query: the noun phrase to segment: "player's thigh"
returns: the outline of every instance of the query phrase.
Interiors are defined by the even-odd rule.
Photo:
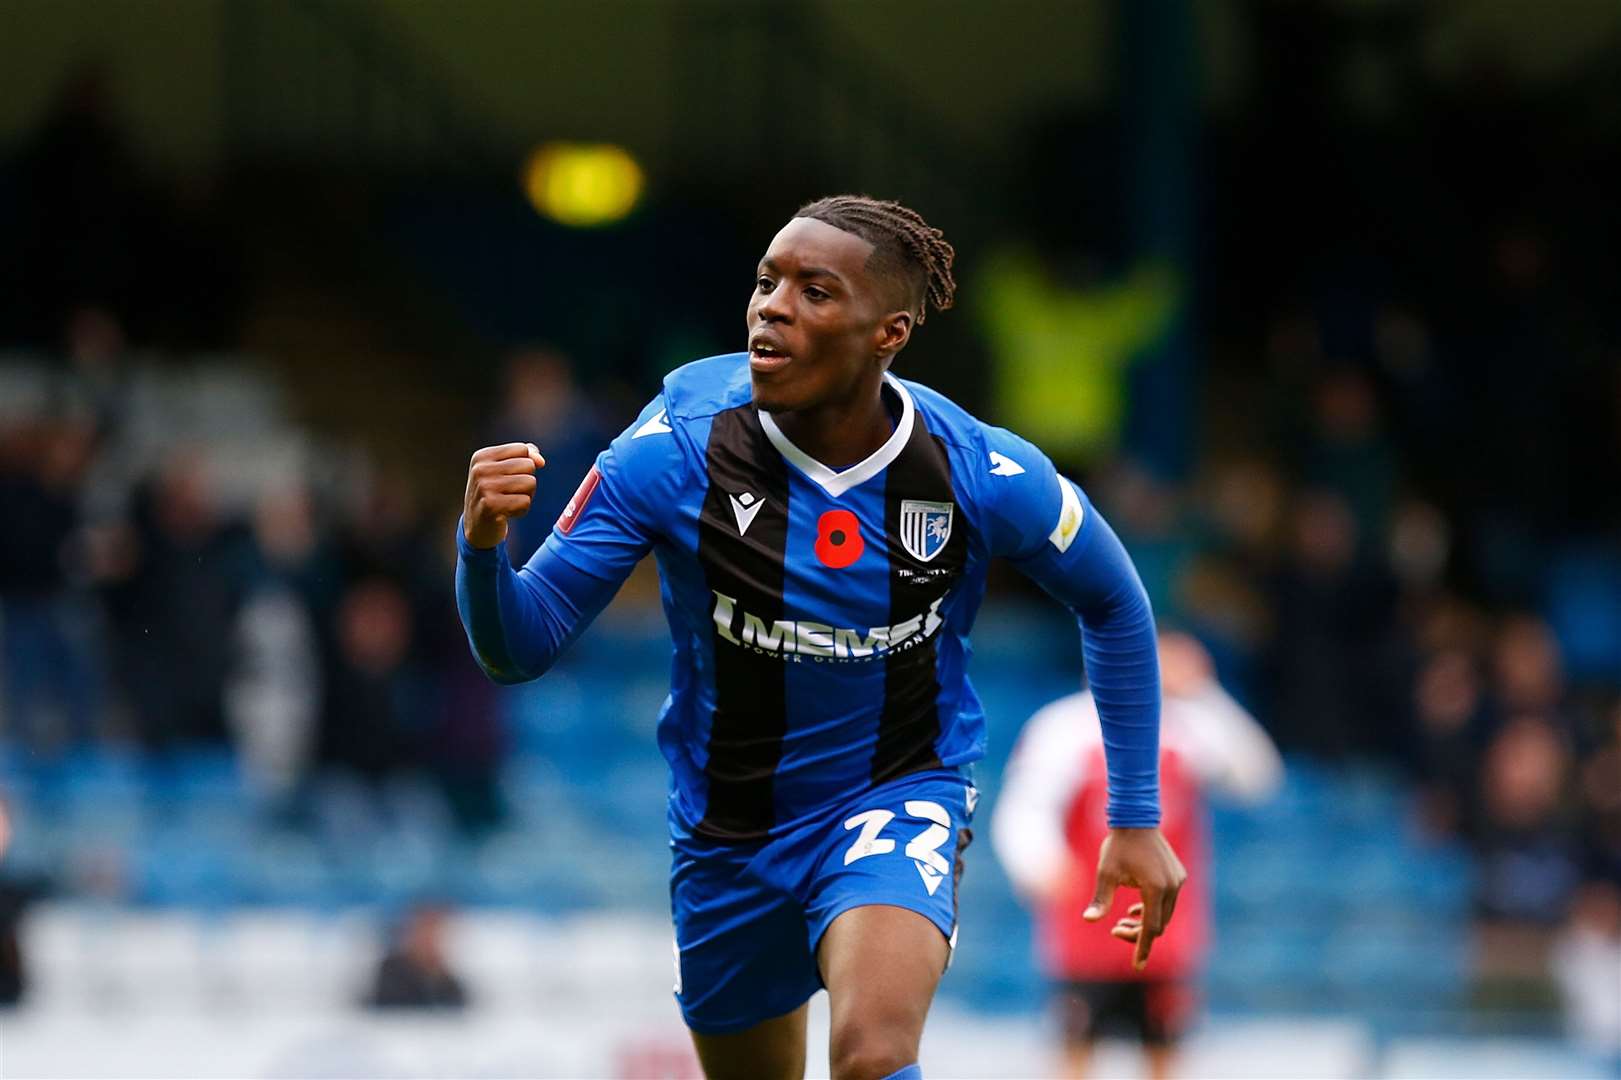
[[[676,846],[671,889],[677,965],[675,994],[687,1026],[698,1036],[740,1036],[752,1031],[761,1039],[791,1023],[773,1023],[796,1012],[821,985],[805,935],[805,913],[798,901],[752,876],[747,870],[750,852],[690,844]]]
[[[822,938],[817,955],[829,994],[831,1016],[830,1055],[834,1076],[883,1076],[915,1062],[929,1006],[949,958],[950,946],[934,921],[910,908],[876,904],[850,908],[835,918]]]
[[[809,1004],[804,1004],[788,1014],[763,1021],[742,1031],[720,1034],[691,1033],[701,1065],[708,1080],[802,1080],[806,1066],[806,1026]]]
[[[881,785],[852,800],[820,843],[818,862],[810,884],[802,896],[809,922],[811,945],[818,948],[833,922],[847,910],[874,904],[908,909],[931,921],[944,940],[955,946],[958,908],[957,891],[963,871],[965,853],[973,837],[971,825],[976,794],[960,775],[937,770]]]

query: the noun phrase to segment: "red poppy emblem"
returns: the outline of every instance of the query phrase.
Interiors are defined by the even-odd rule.
[[[819,560],[828,567],[838,569],[846,568],[860,558],[865,547],[857,517],[850,510],[829,510],[821,515],[818,524],[818,533],[814,550]]]

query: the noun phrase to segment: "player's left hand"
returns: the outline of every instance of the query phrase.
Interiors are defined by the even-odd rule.
[[[1088,921],[1096,922],[1108,912],[1116,888],[1122,885],[1138,889],[1142,897],[1111,930],[1111,935],[1135,945],[1133,964],[1138,971],[1144,969],[1154,939],[1163,933],[1173,913],[1179,891],[1187,877],[1185,868],[1158,828],[1136,829],[1112,829],[1101,847],[1094,897],[1082,916]]]

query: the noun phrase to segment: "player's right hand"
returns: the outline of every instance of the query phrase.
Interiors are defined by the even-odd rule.
[[[1153,941],[1165,931],[1176,905],[1177,897],[1188,876],[1185,868],[1158,828],[1111,828],[1100,850],[1094,897],[1082,915],[1086,921],[1095,922],[1103,918],[1111,906],[1116,888],[1121,885],[1138,889],[1142,898],[1110,931],[1113,936],[1134,946],[1133,967],[1140,971],[1146,966]]]
[[[494,548],[505,542],[509,519],[522,516],[529,511],[537,484],[535,472],[546,464],[534,443],[511,443],[481,449],[472,454],[464,500],[463,527],[465,537],[472,547],[482,549]]]

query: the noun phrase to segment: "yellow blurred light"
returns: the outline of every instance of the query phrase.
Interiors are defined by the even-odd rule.
[[[635,208],[644,187],[644,174],[635,159],[623,148],[605,144],[550,143],[537,149],[528,157],[523,170],[523,187],[533,207],[544,216],[565,225],[581,227],[604,225],[624,219]]]

